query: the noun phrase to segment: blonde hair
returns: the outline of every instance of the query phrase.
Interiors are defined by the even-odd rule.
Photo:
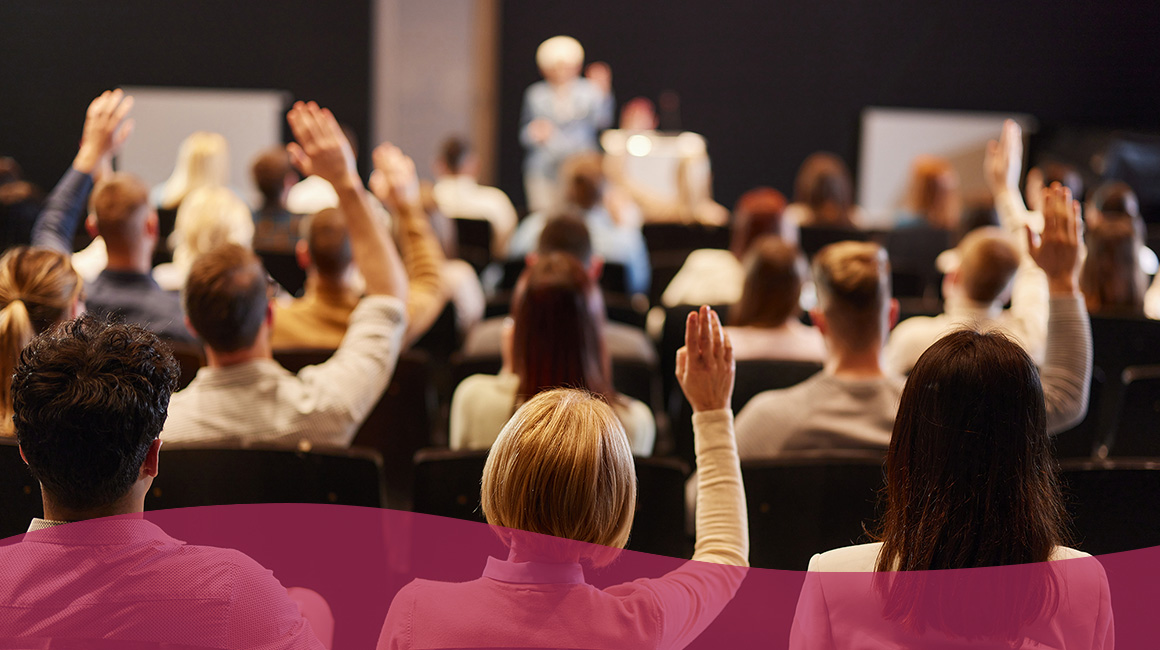
[[[166,209],[176,209],[192,191],[202,187],[221,186],[227,184],[229,173],[229,158],[228,145],[224,136],[213,132],[197,131],[186,138],[180,146],[174,171],[164,185],[159,207]]]
[[[71,307],[82,295],[83,281],[73,268],[68,257],[60,252],[38,248],[18,247],[10,250],[0,257],[0,435],[9,436],[13,435],[11,389],[12,376],[22,350],[35,336],[67,316]]]
[[[536,61],[539,68],[547,69],[559,64],[581,66],[585,55],[582,45],[573,37],[561,35],[547,39],[539,45],[536,52]]]
[[[631,449],[623,425],[606,402],[585,390],[557,389],[540,393],[520,407],[501,431],[487,458],[482,480],[481,505],[489,525],[611,547],[618,551],[585,549],[582,555],[598,567],[610,563],[627,543],[636,505],[636,477]],[[522,546],[544,549],[545,543],[535,544],[533,536],[521,537]],[[504,541],[512,546],[510,532]]]
[[[966,235],[957,247],[961,253],[961,260],[958,272],[960,282],[967,297],[974,302],[989,303],[997,299],[1011,283],[1020,263],[1018,251],[1003,231],[996,227],[982,227],[974,230]]]
[[[196,257],[227,243],[233,243],[251,249],[254,232],[253,216],[247,205],[230,190],[221,186],[196,189],[189,194],[177,211],[174,231],[169,240],[170,247],[174,250],[173,263],[179,268],[188,270]]]

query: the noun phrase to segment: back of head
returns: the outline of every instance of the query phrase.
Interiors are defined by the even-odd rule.
[[[0,419],[0,435],[9,435],[12,430],[11,416],[12,412],[10,388],[14,368],[21,352],[33,337],[68,316],[71,308],[82,295],[83,282],[72,266],[68,257],[61,253],[47,249],[19,247],[7,251],[0,259]]]
[[[586,267],[590,264],[593,251],[589,230],[583,217],[573,213],[563,212],[549,219],[542,229],[537,246],[537,253],[541,256],[556,252],[565,253],[577,259]]]
[[[177,211],[174,231],[169,240],[174,253],[174,263],[186,267],[199,255],[227,243],[232,243],[247,247],[252,245],[254,226],[252,214],[246,204],[229,189],[221,186],[203,188],[190,192]]]
[[[636,489],[634,462],[624,427],[604,399],[582,390],[561,389],[542,392],[521,406],[505,426],[489,452],[482,479],[481,504],[488,523],[497,526],[622,549],[627,542],[635,511]],[[604,564],[616,555],[593,558],[597,565]]]
[[[783,223],[783,215],[786,205],[786,200],[783,194],[771,187],[758,187],[748,191],[741,196],[734,207],[731,231],[730,249],[736,257],[742,258],[758,238],[768,234],[782,236],[787,224]]]
[[[578,67],[583,64],[585,54],[582,45],[573,37],[561,35],[547,39],[538,46],[536,53],[536,64],[542,71],[559,65],[574,66]]]
[[[148,189],[140,179],[130,174],[119,172],[101,180],[94,189],[92,195],[92,211],[96,215],[98,231],[110,248],[123,250],[144,240],[144,225],[150,209],[148,203]]]
[[[251,166],[251,172],[253,180],[263,197],[265,203],[269,205],[277,205],[281,204],[287,177],[295,175],[288,153],[283,147],[273,147],[262,152],[254,160]]]
[[[960,254],[960,265],[958,271],[959,281],[967,298],[978,303],[990,303],[998,299],[1011,283],[1019,265],[1019,253],[1009,239],[998,227],[984,227],[976,229],[963,238],[958,247]]]
[[[177,384],[178,370],[172,355],[156,335],[137,325],[109,323],[90,315],[62,323],[35,338],[21,355],[12,384],[16,433],[32,473],[57,505],[74,510],[89,510],[112,504],[126,494],[135,481],[149,447],[164,426],[170,397]]]
[[[810,225],[814,225],[843,228],[853,228],[854,224],[850,213],[853,205],[852,183],[849,171],[842,159],[832,153],[818,152],[806,158],[799,169],[794,185],[794,201],[809,207],[811,214]]]
[[[613,393],[607,375],[600,319],[593,311],[590,299],[592,282],[581,263],[570,255],[558,252],[540,256],[521,279],[513,299],[512,312],[514,323],[512,354],[513,371],[521,378],[517,399],[526,400],[544,390],[560,387],[582,388],[609,397]]]
[[[310,217],[305,226],[305,235],[312,264],[319,274],[329,277],[339,277],[346,273],[353,261],[351,244],[344,214],[337,208],[328,208]]]
[[[1053,183],[1057,182],[1071,190],[1072,196],[1079,200],[1084,194],[1084,186],[1083,177],[1075,166],[1057,161],[1049,161],[1037,165],[1043,177],[1043,187],[1051,187]]]
[[[1135,219],[1140,219],[1139,200],[1135,193],[1127,183],[1120,181],[1109,181],[1099,186],[1092,195],[1091,204],[1098,212],[1106,217],[1113,215],[1121,215]]]
[[[863,350],[880,345],[888,327],[887,319],[891,297],[890,268],[886,251],[876,243],[844,241],[825,246],[815,256],[811,267],[817,290],[818,305],[824,314],[832,336],[843,341],[850,349]]]
[[[957,171],[948,159],[929,155],[919,155],[912,163],[910,184],[906,206],[917,215],[923,218],[932,227],[952,229],[957,227],[961,208],[959,190],[959,176]]]
[[[187,137],[180,146],[174,171],[164,185],[160,204],[162,208],[172,209],[177,207],[191,191],[202,187],[223,186],[229,181],[229,154],[227,140],[220,134],[211,132],[199,131]]]
[[[440,148],[439,160],[448,174],[460,174],[465,162],[471,151],[470,144],[463,138],[457,136],[453,136],[446,139]]]
[[[562,185],[562,194],[566,203],[585,211],[589,210],[599,204],[603,196],[605,178],[603,170],[603,158],[599,153],[590,152],[575,155],[567,159],[561,166],[559,175]]]
[[[902,393],[887,459],[886,511],[881,532],[883,546],[877,570],[918,570],[996,566],[1046,561],[1063,536],[1064,514],[1046,427],[1046,412],[1038,369],[1024,350],[1000,331],[980,333],[967,330],[955,332],[934,343],[918,360]]]
[[[265,318],[268,302],[268,277],[259,259],[252,251],[235,244],[226,244],[196,258],[193,263],[183,292],[183,305],[187,316],[198,336],[206,345],[218,352],[233,352],[253,345]]]
[[[802,285],[806,271],[804,258],[797,248],[772,235],[767,235],[760,238],[751,248],[744,261],[745,277],[740,300],[730,311],[730,324],[736,326],[747,326],[773,328],[782,326],[797,313]]]
[[[1089,312],[1096,313],[1130,315],[1142,315],[1147,279],[1139,264],[1139,252],[1142,245],[1139,230],[1134,219],[1126,217],[1100,219],[1088,229],[1086,236],[1087,254],[1081,271],[1080,284]]]

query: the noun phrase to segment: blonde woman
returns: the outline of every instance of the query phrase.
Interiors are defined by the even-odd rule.
[[[13,373],[21,352],[31,339],[57,322],[72,318],[83,312],[83,281],[73,268],[68,257],[60,252],[38,248],[19,247],[10,250],[0,257],[0,436],[14,436],[12,418],[13,414],[10,391]]]
[[[221,186],[196,189],[190,193],[182,203],[177,212],[174,231],[169,239],[169,245],[174,251],[172,263],[158,265],[153,271],[154,280],[165,290],[177,291],[182,288],[194,259],[199,255],[226,243],[233,243],[251,249],[254,232],[252,215],[247,205],[229,189]]]
[[[221,134],[210,132],[198,131],[187,137],[180,146],[174,171],[160,188],[160,194],[157,198],[158,207],[165,209],[176,209],[189,194],[200,187],[226,186],[229,175],[229,154],[227,141]]]
[[[704,306],[687,321],[686,344],[677,355],[677,377],[692,406],[698,463],[702,478],[697,510],[695,560],[661,577],[598,589],[585,582],[582,565],[607,566],[627,543],[636,507],[635,465],[623,426],[605,400],[583,390],[557,389],[537,394],[517,410],[491,449],[483,472],[481,498],[483,513],[510,550],[506,561],[490,558],[482,578],[462,584],[417,580],[402,589],[391,604],[378,645],[379,649],[425,647],[553,647],[566,638],[572,648],[683,648],[701,633],[731,600],[746,573],[748,546],[746,507],[730,409],[735,368],[730,344],[717,315]]]

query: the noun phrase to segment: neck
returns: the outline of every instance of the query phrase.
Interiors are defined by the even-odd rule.
[[[324,275],[314,270],[310,270],[306,287],[307,292],[313,292],[319,294],[331,296],[344,296],[352,292],[348,278],[349,274],[345,274],[337,276]]]
[[[228,367],[255,360],[273,359],[272,350],[268,337],[259,332],[258,338],[252,346],[235,351],[229,352],[217,351],[207,345],[205,350],[207,365],[212,368],[219,368]]]
[[[45,520],[57,522],[72,522],[119,515],[141,514],[144,510],[144,499],[147,488],[139,491],[136,487],[128,494],[111,504],[97,508],[84,510],[77,510],[64,507],[53,502],[50,496],[42,490],[42,501]]]
[[[152,267],[152,257],[153,251],[151,247],[143,246],[122,248],[112,245],[106,239],[106,247],[108,259],[106,266],[107,270],[148,274]]]
[[[882,369],[881,346],[874,346],[868,349],[860,350],[853,350],[847,349],[828,338],[827,342],[831,351],[825,363],[825,371],[835,376],[853,379],[863,379],[880,378],[886,376]]]

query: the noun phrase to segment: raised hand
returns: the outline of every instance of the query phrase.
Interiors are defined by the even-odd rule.
[[[296,102],[286,117],[297,142],[286,145],[294,165],[305,175],[316,175],[336,186],[347,183],[362,185],[358,178],[352,149],[337,121],[329,109],[321,108],[314,102]]]
[[[685,345],[677,351],[676,366],[676,375],[683,392],[695,411],[699,412],[730,408],[736,369],[731,343],[722,326],[718,314],[707,306],[702,306],[699,311],[690,313],[687,318]]]
[[[375,168],[370,180],[370,188],[377,198],[384,203],[395,207],[414,204],[420,201],[419,182],[414,162],[397,147],[388,142],[380,145],[373,151],[373,160]]]
[[[1078,277],[1081,264],[1079,250],[1082,235],[1079,202],[1073,200],[1070,189],[1057,182],[1042,191],[1044,222],[1043,232],[1038,238],[1028,227],[1027,231],[1029,251],[1032,258],[1046,273],[1051,293],[1076,293],[1078,285]]]
[[[116,154],[132,132],[134,123],[127,117],[133,105],[133,98],[124,94],[121,88],[104,92],[92,101],[87,109],[80,147],[72,166],[81,173],[91,174],[100,167],[108,167],[111,157]]]
[[[604,94],[608,94],[611,90],[612,78],[611,68],[605,62],[593,62],[587,66],[585,73],[586,78]]]
[[[984,166],[984,175],[987,183],[994,194],[1004,190],[1017,190],[1019,177],[1022,165],[1022,140],[1021,129],[1015,121],[1008,119],[1004,123],[998,142],[992,140],[988,142],[985,153]]]

